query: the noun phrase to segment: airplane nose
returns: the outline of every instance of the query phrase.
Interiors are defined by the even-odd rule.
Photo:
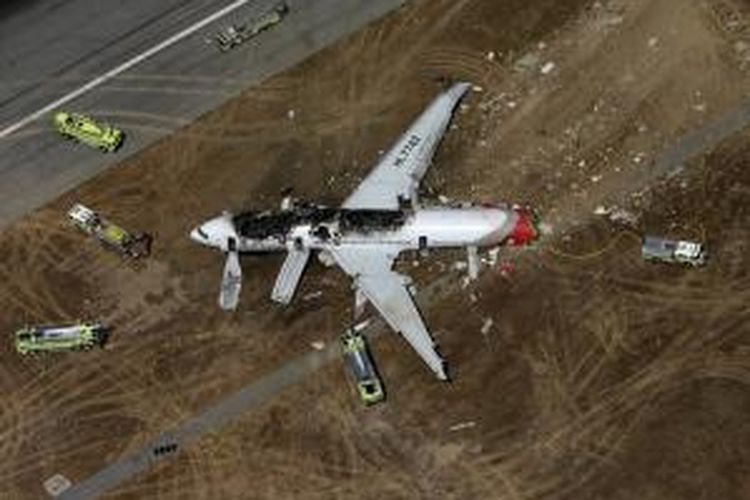
[[[198,226],[190,231],[189,236],[193,241],[204,244],[206,243],[205,239],[201,237]]]

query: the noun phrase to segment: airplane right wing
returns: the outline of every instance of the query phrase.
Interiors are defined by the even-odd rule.
[[[406,286],[410,282],[409,278],[391,270],[394,259],[400,249],[377,245],[379,246],[331,247],[330,253],[342,269],[354,279],[354,285],[375,307],[393,330],[399,332],[436,375],[440,380],[447,380],[443,360],[435,350],[433,342]]]

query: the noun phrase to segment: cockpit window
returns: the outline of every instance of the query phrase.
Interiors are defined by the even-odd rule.
[[[208,240],[209,238],[208,234],[205,233],[202,229],[203,228],[198,227],[197,230],[196,230],[199,235],[200,236],[205,239]]]

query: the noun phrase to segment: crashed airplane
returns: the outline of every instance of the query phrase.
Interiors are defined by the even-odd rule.
[[[224,309],[232,310],[237,307],[241,285],[241,270],[238,253],[285,251],[287,255],[270,296],[275,301],[285,305],[291,301],[311,253],[316,251],[320,261],[327,265],[337,264],[352,278],[357,311],[368,301],[377,309],[392,329],[400,333],[441,380],[447,380],[444,362],[437,352],[409,291],[410,278],[392,270],[394,261],[402,251],[434,248],[467,247],[471,267],[477,268],[477,248],[507,243],[523,246],[537,237],[530,213],[523,208],[485,205],[439,206],[420,206],[417,190],[458,103],[470,87],[468,83],[457,83],[437,97],[339,208],[330,208],[312,204],[283,201],[281,211],[255,212],[233,215],[227,211],[190,231],[190,237],[198,243],[219,249],[227,254],[218,304]]]

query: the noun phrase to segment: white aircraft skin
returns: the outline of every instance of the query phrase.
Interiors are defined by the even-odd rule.
[[[281,211],[233,215],[227,211],[191,230],[190,237],[198,243],[219,249],[227,254],[219,303],[224,310],[237,307],[241,281],[238,253],[284,251],[288,253],[272,293],[272,299],[285,304],[291,301],[311,252],[317,252],[320,261],[327,265],[337,264],[353,278],[357,305],[368,299],[393,329],[401,333],[440,380],[447,380],[443,361],[437,353],[407,287],[411,279],[392,270],[392,263],[402,251],[435,248],[466,247],[476,260],[476,249],[508,242],[516,245],[527,244],[537,236],[528,211],[517,207],[476,205],[422,207],[417,202],[417,187],[451,118],[454,108],[470,86],[459,82],[438,97],[399,140],[340,208],[331,208],[305,203],[291,205],[286,200]]]

